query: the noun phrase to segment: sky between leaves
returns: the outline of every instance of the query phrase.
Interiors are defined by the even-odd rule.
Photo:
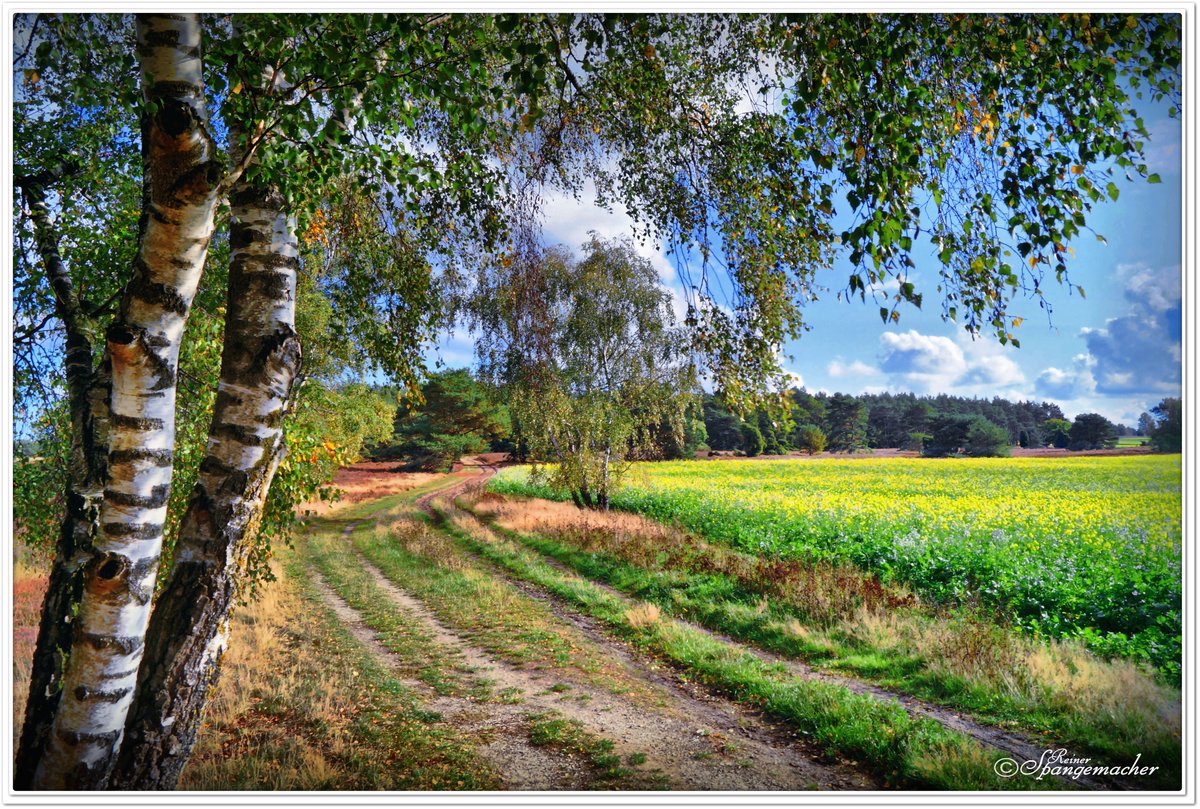
[[[838,300],[836,293],[849,274],[849,263],[822,273],[829,291],[804,309],[811,330],[785,346],[785,366],[796,385],[815,391],[857,393],[890,391],[1058,402],[1069,419],[1083,412],[1098,412],[1111,420],[1135,426],[1139,416],[1165,397],[1182,395],[1182,129],[1180,119],[1168,117],[1164,107],[1147,110],[1145,117],[1152,137],[1147,152],[1149,171],[1161,175],[1161,184],[1119,181],[1120,199],[1097,207],[1093,214],[1094,228],[1104,241],[1086,232],[1069,245],[1075,254],[1068,266],[1072,283],[1084,286],[1086,297],[1052,284],[1047,295],[1054,311],[1044,312],[1034,300],[1022,299],[1013,310],[1025,319],[1017,335],[1022,347],[1003,346],[985,335],[972,340],[963,328],[942,320],[936,285],[936,257],[914,255],[917,266],[910,277],[925,294],[925,308],[902,307],[900,323],[884,324],[872,302]],[[607,213],[587,193],[578,201],[568,196],[550,196],[545,203],[545,240],[579,250],[591,229],[606,237],[633,234],[633,223],[621,208]],[[472,365],[472,337],[461,329],[447,336],[429,356],[453,367]],[[653,261],[663,279],[681,301],[675,260],[653,243],[639,243],[639,251]]]

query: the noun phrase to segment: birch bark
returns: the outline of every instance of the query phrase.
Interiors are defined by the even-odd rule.
[[[110,433],[107,476],[94,550],[83,567],[83,591],[57,712],[32,782],[37,789],[103,789],[118,751],[142,653],[159,559],[173,463],[177,361],[181,337],[202,270],[213,226],[218,185],[223,173],[207,128],[200,53],[201,27],[198,15],[140,15],[137,22],[138,52],[147,111],[142,120],[144,191],[138,251],[116,322],[107,331],[107,350],[111,360]]]
[[[229,619],[245,577],[246,561],[274,474],[285,453],[282,424],[300,364],[301,348],[295,329],[296,275],[300,261],[294,218],[276,187],[241,173],[231,192],[230,258],[223,351],[216,402],[206,450],[181,528],[177,559],[148,627],[145,654],[112,785],[124,789],[173,789],[190,756],[210,689],[218,679],[221,656],[226,645]],[[236,163],[249,165],[257,159],[250,146],[250,132],[258,130],[254,121],[230,120],[230,153]],[[263,71],[261,86],[250,91],[261,96],[288,91],[283,74],[270,68]]]
[[[83,307],[63,259],[47,199],[47,184],[61,176],[61,171],[46,176],[16,178],[24,193],[34,225],[37,247],[53,291],[56,315],[65,327],[65,373],[71,417],[71,443],[66,482],[66,513],[57,540],[55,561],[50,574],[32,666],[30,687],[15,765],[14,789],[30,789],[37,761],[46,743],[60,698],[61,672],[74,640],[71,619],[83,592],[83,573],[98,526],[106,467],[108,387],[107,358],[97,367],[93,357],[96,324]]]
[[[130,789],[173,789],[192,749],[209,689],[217,679],[231,611],[235,605],[248,551],[274,474],[285,451],[281,423],[300,362],[300,344],[294,329],[298,245],[293,223],[278,192],[242,178],[232,194],[231,258],[224,347],[217,400],[205,458],[181,529],[179,556],[150,623],[137,692],[113,781],[114,787]]]

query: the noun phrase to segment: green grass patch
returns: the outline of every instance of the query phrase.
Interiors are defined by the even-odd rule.
[[[659,774],[639,773],[634,769],[645,763],[647,757],[642,752],[629,755],[623,765],[620,757],[613,752],[615,746],[612,741],[588,732],[580,722],[562,717],[555,712],[541,712],[528,715],[530,743],[536,746],[549,746],[568,754],[581,755],[589,761],[597,780],[608,783],[608,788],[667,788],[666,779]],[[637,783],[617,783],[636,778]]]
[[[488,689],[458,659],[454,652],[439,644],[411,617],[395,605],[349,550],[336,525],[323,531],[319,524],[301,541],[303,551],[337,593],[362,616],[364,623],[374,631],[381,642],[401,664],[400,672],[418,679],[431,687],[439,694],[488,696]]]

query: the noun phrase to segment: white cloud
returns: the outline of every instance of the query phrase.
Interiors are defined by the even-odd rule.
[[[1125,283],[1125,296],[1133,304],[1141,303],[1158,313],[1179,306],[1182,296],[1181,267],[1177,265],[1154,269],[1142,263],[1118,265],[1118,275]]]
[[[958,386],[971,385],[982,388],[981,393],[987,393],[989,388],[998,392],[1002,389],[1011,390],[1014,386],[1023,385],[1026,381],[1025,376],[1017,362],[1008,354],[1012,350],[991,339],[981,338],[973,339],[965,332],[960,332],[957,341],[962,349],[969,369],[958,382]]]
[[[603,239],[630,238],[637,253],[651,263],[663,284],[671,294],[672,309],[678,322],[686,317],[687,305],[683,287],[676,267],[655,242],[636,237],[635,222],[621,203],[613,202],[611,211],[597,206],[595,183],[587,179],[577,198],[571,194],[559,191],[548,193],[543,201],[544,221],[543,229],[548,243],[560,243],[576,253],[589,241],[589,233],[593,231]]]
[[[989,340],[972,340],[968,333],[961,331],[953,337],[921,334],[914,329],[904,333],[886,332],[880,338],[881,348],[879,370],[888,376],[889,388],[927,394],[946,393],[962,395],[1017,397],[1023,395],[1018,389],[1027,381],[1016,360],[1006,354],[1011,350]]]
[[[1035,381],[1035,389],[1039,395],[1056,400],[1074,400],[1094,394],[1096,385],[1092,370],[1096,362],[1090,355],[1080,354],[1073,357],[1073,368],[1064,370],[1051,366],[1043,370]]]
[[[587,180],[577,198],[569,193],[558,191],[549,192],[543,197],[542,208],[544,219],[543,229],[548,241],[562,243],[576,252],[587,241],[589,232],[594,231],[603,238],[633,235],[635,223],[624,206],[617,202],[612,203],[610,211],[596,205],[596,190],[593,180]],[[643,244],[639,244],[639,252],[649,255],[656,251]]]
[[[858,360],[846,363],[839,357],[829,363],[826,370],[828,375],[835,378],[858,378],[879,376],[880,370]]]
[[[880,369],[888,376],[891,383],[905,389],[923,393],[950,392],[954,382],[964,374],[968,368],[962,349],[949,337],[921,334],[914,329],[904,333],[886,332],[880,337],[881,346]]]
[[[1118,273],[1125,285],[1124,296],[1128,304],[1128,314],[1108,319],[1102,328],[1086,327],[1079,332],[1093,361],[1096,392],[1114,395],[1146,393],[1178,396],[1182,375],[1182,319],[1181,268],[1177,265],[1153,269],[1141,263],[1118,266]]]

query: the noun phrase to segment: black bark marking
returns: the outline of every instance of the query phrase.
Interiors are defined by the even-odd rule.
[[[143,303],[158,307],[181,316],[188,314],[189,305],[175,288],[169,285],[151,281],[150,271],[143,258],[139,255],[135,261],[135,273],[126,288],[127,295]]]
[[[294,269],[298,266],[298,258],[283,257],[278,261],[269,261],[263,256],[240,254],[232,259],[230,263],[229,294],[231,300],[244,300],[248,298],[257,298],[267,301],[287,300],[290,296],[293,274],[274,271],[279,267],[285,266]]]
[[[170,340],[163,335],[146,332],[142,335],[143,343],[150,348],[155,349],[169,348],[172,344]]]
[[[226,438],[247,446],[261,447],[274,441],[276,434],[272,433],[265,435],[261,435],[255,432],[253,428],[231,423],[222,423],[212,427],[211,434],[222,438]]]
[[[57,736],[70,746],[77,746],[81,744],[98,744],[113,745],[121,735],[122,730],[115,730],[101,733],[96,733],[69,731],[59,731]]]
[[[240,469],[225,463],[214,456],[207,454],[202,460],[199,468],[202,473],[224,475],[229,475],[239,473]]]
[[[169,485],[163,484],[152,488],[150,496],[139,495],[108,489],[104,491],[104,496],[107,501],[116,505],[144,508],[160,508],[168,502],[170,490]]]
[[[300,342],[296,333],[290,326],[286,324],[265,340],[258,357],[259,361],[264,364],[274,356],[281,365],[294,371],[298,370],[301,354]]]
[[[121,346],[132,345],[143,330],[137,328],[123,322],[117,322],[108,328],[106,334],[106,338],[109,343]]]
[[[140,461],[149,462],[154,466],[161,467],[171,466],[173,462],[173,451],[168,449],[139,449],[131,449],[111,450],[108,456],[108,462],[110,466],[122,463],[136,462]]]
[[[149,603],[153,595],[153,583],[147,581],[148,574],[156,570],[161,556],[157,554],[150,557],[145,557],[134,564],[127,577],[127,587],[130,594],[139,604],[144,605]]]
[[[222,410],[232,407],[238,407],[242,405],[244,401],[241,395],[230,390],[229,388],[219,387],[217,393],[215,405],[215,410]],[[226,349],[230,348],[227,341]]]
[[[192,90],[192,85],[186,83],[164,82],[156,84],[153,91],[156,95],[161,94],[161,101],[162,105],[155,118],[156,125],[163,131],[172,137],[179,137],[193,129],[197,121],[195,111],[191,105],[178,99],[181,94],[163,86],[169,84],[180,84]]]
[[[135,539],[155,539],[163,534],[163,524],[118,523],[105,523],[102,527],[105,534],[111,536],[117,536]]]
[[[111,691],[106,691],[98,689],[91,689],[84,685],[80,685],[75,689],[74,694],[75,699],[81,702],[85,701],[115,703],[131,693],[132,688],[128,687]]]
[[[146,431],[161,430],[165,426],[163,419],[128,416],[116,413],[110,414],[110,422],[112,426],[117,427]]]
[[[298,272],[300,264],[298,256],[290,256],[273,253],[259,257],[259,262],[263,267],[271,269],[286,269]]]
[[[116,650],[123,655],[132,655],[143,647],[144,639],[140,637],[108,635],[83,632],[80,639],[97,651]]]
[[[193,109],[187,102],[203,102],[203,96],[200,86],[184,81],[157,81],[150,90],[150,94],[154,97],[159,98],[169,103],[173,102]]]
[[[153,382],[147,390],[154,391],[161,391],[176,388],[176,368],[169,359],[164,358],[153,352],[146,352],[146,363],[150,368],[149,372],[155,377]]]
[[[210,455],[206,455],[202,461],[199,469],[202,474],[216,475],[223,478],[218,491],[243,491],[246,487],[250,478],[250,473],[269,457],[264,453],[263,459],[248,470],[244,471],[229,465]]]
[[[241,250],[258,243],[270,243],[271,237],[267,234],[262,233],[257,225],[251,225],[240,222],[233,222],[230,227],[229,242],[231,250]]]
[[[139,53],[149,52],[156,48],[179,48],[181,32],[178,28],[149,29],[148,28],[143,31],[143,44],[139,45]],[[165,84],[169,82],[160,82],[157,84]]]
[[[284,199],[277,189],[273,187],[265,188],[245,183],[239,183],[230,195],[229,200],[232,207],[237,208],[258,208],[267,212],[269,216],[276,216],[284,204]]]

